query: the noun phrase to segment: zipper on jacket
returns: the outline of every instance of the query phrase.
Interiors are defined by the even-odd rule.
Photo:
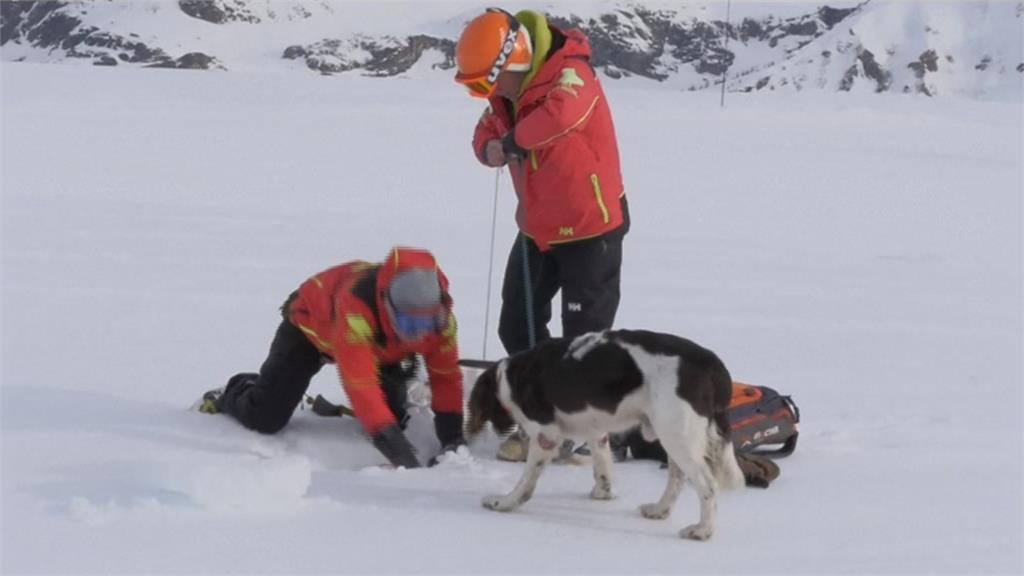
[[[538,163],[537,158],[536,151],[532,150],[529,153],[530,164],[534,172],[538,171]]]
[[[604,224],[608,224],[610,220],[609,214],[602,197],[600,184],[597,174],[591,174],[590,177],[591,182],[598,205],[601,210]]]

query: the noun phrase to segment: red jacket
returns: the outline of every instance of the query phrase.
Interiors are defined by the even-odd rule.
[[[513,128],[515,142],[529,153],[527,162],[509,164],[519,202],[516,217],[520,229],[534,240],[543,252],[555,245],[602,235],[620,226],[623,221],[620,198],[624,194],[617,143],[610,109],[598,79],[589,64],[591,52],[586,36],[575,30],[564,32],[550,26],[541,18],[542,31],[530,30],[535,44],[534,76],[527,78],[513,111],[504,97],[491,97],[489,108],[480,119],[475,130],[473,145],[478,159],[484,163],[483,149],[488,141],[501,138]],[[548,54],[552,39],[557,43],[564,39],[562,47]]]
[[[391,279],[400,271],[411,268],[429,268],[437,270],[446,303],[451,311],[447,279],[429,252],[396,247],[383,264],[355,261],[336,266],[313,276],[302,284],[289,306],[288,317],[322,353],[335,361],[342,384],[354,411],[367,433],[372,435],[397,421],[387,405],[380,383],[378,366],[395,363],[412,354],[423,355],[432,392],[432,407],[435,412],[462,413],[462,376],[459,366],[455,318],[450,312],[445,332],[426,337],[414,343],[404,343],[397,338],[384,307],[385,294]]]

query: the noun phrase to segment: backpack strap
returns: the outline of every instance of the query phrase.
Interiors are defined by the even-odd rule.
[[[744,476],[745,483],[748,487],[767,488],[780,474],[780,467],[768,458],[758,453],[746,453],[736,452],[736,456],[737,462]]]
[[[781,447],[774,449],[767,449],[760,447],[753,449],[747,453],[774,459],[785,457],[792,454],[795,450],[797,443],[799,433],[795,433],[786,440]]]

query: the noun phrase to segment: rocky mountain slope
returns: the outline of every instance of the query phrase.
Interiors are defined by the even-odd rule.
[[[639,77],[687,91],[719,86],[724,74],[729,91],[809,90],[894,92],[1020,97],[1023,74],[1024,2],[1003,1],[921,2],[876,0],[842,1],[820,6],[799,2],[766,4],[735,1],[727,14],[724,3],[605,2],[526,5],[546,12],[556,25],[583,29],[592,41],[594,65],[610,78]],[[0,2],[0,40],[4,61],[86,62],[95,64],[226,70],[267,68],[288,64],[322,74],[355,73],[384,77],[403,75],[415,68],[451,73],[455,40],[463,24],[482,9],[475,3],[346,3],[321,0],[169,0],[143,2],[45,0]]]

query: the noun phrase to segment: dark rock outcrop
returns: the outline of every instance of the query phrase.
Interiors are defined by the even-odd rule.
[[[189,16],[215,24],[222,24],[230,22],[260,23],[262,20],[250,10],[245,0],[179,0],[178,4],[182,11]]]
[[[16,31],[26,17],[27,13],[35,6],[36,2],[12,1],[0,2],[0,45],[6,44],[8,41],[16,36]]]
[[[446,39],[439,39],[423,35],[418,35],[401,39],[393,37],[374,39],[359,36],[345,41],[330,38],[308,46],[289,46],[284,51],[282,57],[288,59],[303,59],[308,68],[324,74],[331,74],[360,69],[370,76],[392,76],[406,72],[419,61],[425,51],[433,49],[444,55],[444,61],[433,66],[440,69],[454,69],[454,42]],[[368,58],[358,59],[351,57],[352,53],[369,54]]]
[[[917,60],[909,63],[907,67],[913,71],[916,79],[916,83],[914,87],[915,91],[929,96],[933,95],[925,80],[927,72],[934,72],[938,71],[938,54],[933,50],[927,50],[921,54]],[[904,87],[904,92],[909,92],[908,87]]]
[[[197,69],[204,70],[212,68],[219,68],[221,67],[216,58],[200,52],[191,52],[183,55],[176,60],[176,68],[183,69]]]
[[[115,66],[118,64],[118,60],[108,55],[102,55],[92,63],[98,66]]]
[[[880,66],[876,60],[874,55],[870,50],[860,49],[857,58],[857,64],[848,69],[841,82],[839,88],[842,92],[851,90],[857,77],[862,77],[870,79],[875,82],[875,92],[883,92],[889,89],[892,80],[891,73]]]
[[[858,7],[843,9],[838,9],[827,6],[822,6],[818,12],[818,17],[827,29],[831,29],[836,25],[858,10]]]
[[[175,59],[160,48],[148,45],[132,34],[127,37],[102,30],[94,26],[85,26],[77,16],[78,10],[71,10],[72,5],[63,1],[5,1],[0,2],[3,35],[1,44],[16,42],[51,50],[61,50],[69,58],[92,59],[94,64],[106,66],[116,65],[120,62],[156,67],[183,68],[224,68],[213,57],[197,53],[189,53]]]
[[[215,24],[220,24],[227,21],[227,14],[215,3],[208,0],[179,0],[179,6],[186,15]]]

